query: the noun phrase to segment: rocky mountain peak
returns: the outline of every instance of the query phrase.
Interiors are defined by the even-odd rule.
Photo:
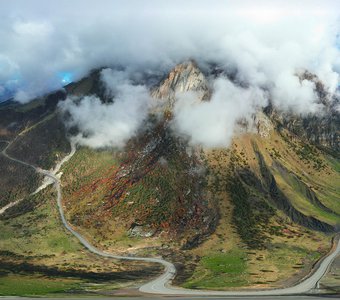
[[[304,72],[298,75],[300,82],[304,80],[306,80],[311,82],[315,84],[315,92],[318,97],[318,101],[323,104],[327,106],[329,106],[331,98],[331,96],[327,90],[324,84],[319,78],[317,75],[305,70]]]
[[[325,85],[319,78],[318,76],[308,71],[298,74],[300,81],[306,80],[315,83],[315,92],[318,98],[317,102],[323,105],[318,114],[312,114],[302,115],[280,111],[272,107],[268,107],[266,110],[271,119],[277,124],[278,128],[284,127],[297,136],[304,140],[324,149],[326,149],[338,157],[340,149],[340,132],[339,128],[340,120],[340,114],[336,107],[340,101],[337,97],[337,95],[330,94]]]
[[[151,93],[152,97],[163,100],[169,102],[169,106],[172,107],[175,101],[175,97],[177,93],[179,93],[191,91],[198,92],[198,96],[199,100],[207,100],[210,96],[210,91],[207,80],[205,76],[201,71],[195,62],[191,60],[187,62],[179,64],[173,68],[165,79],[161,82],[159,86],[154,89]]]

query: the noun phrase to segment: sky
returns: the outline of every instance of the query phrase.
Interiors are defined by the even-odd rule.
[[[339,28],[340,0],[264,1],[245,1],[189,0],[185,1],[145,0],[115,0],[61,0],[55,1],[33,0],[0,1],[0,102],[13,96],[15,100],[24,103],[35,97],[79,79],[95,68],[121,66],[131,74],[138,72],[156,72],[168,70],[176,64],[192,58],[202,65],[212,61],[229,70],[237,70],[238,80],[248,86],[248,91],[240,90],[224,79],[213,83],[216,93],[226,98],[244,95],[250,101],[238,106],[246,108],[237,110],[237,100],[226,105],[222,100],[211,101],[219,109],[221,104],[227,111],[237,111],[238,118],[250,114],[252,107],[265,105],[269,97],[278,108],[303,113],[318,113],[321,109],[315,98],[314,85],[307,81],[300,82],[296,75],[305,70],[315,73],[326,85],[332,95],[339,85],[340,62],[339,47],[340,43]],[[188,119],[181,111],[195,111],[178,102],[178,120]],[[224,118],[231,118],[231,113],[218,117],[225,121],[217,125],[232,127]],[[179,125],[179,131],[193,135],[191,128]],[[270,91],[268,97],[261,95],[260,90]],[[93,106],[100,104],[88,99],[84,103],[91,102]],[[141,102],[145,101],[145,94],[141,91]],[[213,119],[215,110],[209,106]],[[200,142],[205,139],[191,138]],[[207,143],[215,146],[221,143]],[[177,124],[186,124],[179,120]],[[226,133],[221,129],[221,135]]]

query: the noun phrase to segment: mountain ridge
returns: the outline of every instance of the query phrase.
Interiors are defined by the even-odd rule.
[[[269,108],[253,116],[254,124],[248,124],[248,130],[235,137],[230,148],[207,149],[188,145],[186,138],[176,135],[170,126],[172,118],[171,114],[165,118],[151,115],[143,129],[128,141],[124,149],[109,149],[95,150],[80,146],[73,158],[62,168],[63,196],[67,219],[81,233],[98,247],[116,253],[142,254],[151,252],[166,256],[182,266],[179,276],[186,287],[202,287],[201,272],[206,273],[204,281],[209,282],[215,277],[224,278],[226,286],[234,284],[206,264],[207,260],[231,253],[247,259],[246,268],[253,271],[242,272],[236,276],[237,284],[253,285],[260,281],[260,286],[280,285],[295,269],[290,266],[304,262],[302,244],[306,244],[313,255],[319,255],[325,251],[320,241],[326,242],[330,237],[320,232],[333,232],[338,225],[340,212],[337,202],[339,196],[338,183],[337,159],[328,153],[337,152],[338,144],[334,138],[338,129],[334,121],[336,132],[319,139],[309,138],[308,134],[296,134],[290,125],[279,123]],[[3,136],[6,140],[24,128],[27,122],[32,125],[12,146],[12,154],[40,165],[50,166],[68,149],[65,143],[66,130],[59,115],[47,118],[67,95],[74,93],[79,96],[95,91],[97,96],[101,94],[97,73],[83,80],[79,85],[75,84],[64,93],[51,96],[37,106],[25,108],[29,112],[10,112],[19,118],[16,128]],[[171,111],[178,93],[190,91],[198,92],[201,100],[208,101],[211,91],[208,77],[202,73],[194,62],[177,65],[151,93],[156,102],[163,101],[165,110]],[[45,134],[44,128],[57,128],[46,141],[47,147],[42,147],[35,141]],[[280,251],[286,251],[292,262],[286,267],[280,267]],[[256,261],[262,260],[270,270],[276,270],[278,275],[262,271]],[[2,217],[6,219],[19,217],[14,207]],[[302,122],[302,133],[314,122]],[[0,128],[7,132],[9,124],[3,121]],[[307,255],[306,268],[315,260]],[[44,121],[35,127],[34,122],[39,119]],[[0,114],[9,113],[2,106]],[[325,153],[324,146],[330,151]]]

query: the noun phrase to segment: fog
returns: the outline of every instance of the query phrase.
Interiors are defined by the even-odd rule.
[[[59,104],[61,111],[68,115],[66,123],[68,127],[76,126],[81,132],[73,138],[79,144],[88,146],[94,148],[100,148],[112,146],[122,148],[128,139],[136,134],[138,129],[145,119],[149,110],[152,106],[152,102],[149,95],[149,91],[144,86],[138,85],[133,85],[126,77],[126,73],[109,69],[104,69],[101,73],[101,78],[105,86],[108,97],[114,98],[114,102],[103,104],[100,99],[95,96],[87,96],[81,99],[69,98]]]
[[[243,117],[247,118],[256,108],[265,105],[269,98],[277,108],[303,114],[323,111],[314,92],[314,83],[299,79],[297,75],[307,70],[317,75],[325,84],[331,95],[335,93],[339,84],[340,63],[339,46],[339,23],[340,5],[339,1],[234,1],[177,1],[148,0],[142,1],[92,1],[80,0],[66,1],[13,0],[0,2],[0,101],[12,96],[18,101],[25,102],[48,91],[59,88],[71,81],[75,81],[86,75],[92,68],[117,66],[130,71],[125,74],[115,75],[107,82],[111,89],[119,89],[119,102],[109,105],[100,104],[95,97],[87,97],[78,106],[69,99],[65,104],[72,112],[74,125],[78,124],[85,132],[79,139],[92,145],[122,144],[136,129],[148,113],[144,109],[136,118],[136,110],[142,102],[147,109],[148,104],[146,87],[129,83],[129,74],[144,72],[166,72],[176,64],[193,58],[202,66],[213,62],[229,72],[236,72],[236,82],[247,88],[242,88],[222,78],[213,83],[214,89],[211,103],[188,105],[194,95],[179,95],[179,101],[176,106],[175,127],[181,133],[191,136],[192,141],[209,145],[224,145],[232,134],[236,120]],[[87,123],[81,116],[85,111],[92,115],[92,120]],[[120,121],[123,115],[129,116],[128,124],[122,125]],[[203,128],[214,128],[214,135],[210,136]],[[206,111],[207,120],[201,116],[202,111]],[[201,128],[199,137],[197,128]]]
[[[191,144],[196,145],[202,145],[206,147],[218,147],[229,146],[232,138],[235,133],[235,126],[240,119],[249,118],[258,108],[266,106],[268,103],[264,92],[257,88],[249,88],[245,89],[237,86],[225,78],[220,78],[214,81],[213,88],[213,93],[210,101],[198,102],[195,93],[186,93],[178,96],[178,100],[175,105],[173,127],[179,134],[189,137]]]

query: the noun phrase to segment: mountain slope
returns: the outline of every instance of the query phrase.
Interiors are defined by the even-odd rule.
[[[112,154],[114,160],[98,169],[92,159],[85,154],[89,150],[81,149],[79,153],[89,159],[80,169],[83,175],[77,181],[80,185],[78,189],[71,188],[76,184],[68,178],[73,178],[71,171],[78,167],[79,161],[64,169],[66,209],[70,220],[89,238],[96,236],[94,242],[109,250],[135,253],[155,251],[164,255],[169,255],[181,264],[180,256],[187,257],[187,261],[178,278],[195,277],[207,255],[220,253],[221,249],[213,245],[207,246],[217,233],[224,247],[250,260],[260,253],[271,253],[272,257],[261,258],[271,268],[275,268],[283,244],[289,245],[286,250],[292,261],[288,268],[276,268],[277,277],[274,281],[272,272],[259,271],[259,267],[252,267],[265,284],[279,281],[296,271],[294,263],[306,267],[327,248],[327,236],[317,232],[331,233],[339,222],[338,187],[339,174],[334,164],[337,160],[308,142],[304,135],[300,138],[286,128],[278,125],[277,121],[271,114],[257,113],[253,132],[237,137],[230,149],[208,150],[188,147],[185,140],[176,136],[169,128],[172,116],[167,115],[165,123],[155,120],[149,131],[141,131],[137,137],[128,143],[125,150]],[[208,91],[208,80],[194,63],[189,63],[178,66],[150,93],[164,103],[165,110],[171,110],[177,92],[196,91]],[[240,277],[246,277],[241,285],[253,284],[262,281],[241,272]],[[200,170],[201,176],[192,176],[190,168]],[[256,252],[249,254],[242,250],[244,246]],[[305,252],[311,251],[311,258],[304,258]],[[91,151],[93,159],[99,157]],[[199,187],[195,187],[194,182],[200,182]],[[198,282],[192,279],[192,287]],[[223,224],[225,217],[228,223]],[[209,281],[206,277],[202,282]]]
[[[157,103],[161,103],[161,109],[151,112],[143,128],[120,150],[110,148],[99,150],[80,147],[72,158],[62,169],[63,198],[67,217],[70,223],[89,240],[99,247],[115,253],[150,255],[161,254],[179,265],[178,283],[188,287],[213,288],[226,288],[249,286],[265,287],[286,284],[288,278],[300,278],[306,274],[314,261],[327,251],[331,234],[335,232],[340,223],[339,186],[340,178],[338,154],[338,113],[331,109],[330,114],[319,117],[305,117],[283,114],[269,107],[253,116],[254,125],[235,137],[230,148],[209,149],[189,146],[188,141],[174,132],[171,125],[172,119],[171,111],[176,100],[177,93],[195,92],[200,101],[210,101],[210,74],[204,74],[193,61],[176,66],[150,93]],[[68,151],[63,124],[55,112],[56,105],[54,101],[51,109],[45,104],[31,108],[19,119],[40,122],[22,134],[11,146],[11,154],[38,165],[50,167],[58,158]],[[106,101],[98,72],[94,72],[87,78],[66,87],[66,95],[94,93]],[[9,122],[2,124],[2,132],[10,132]],[[19,130],[4,136],[11,137]],[[52,133],[46,138],[45,131]]]

